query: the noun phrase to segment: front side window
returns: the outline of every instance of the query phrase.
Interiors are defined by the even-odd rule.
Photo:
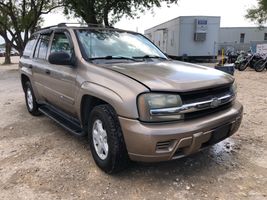
[[[38,43],[35,51],[34,58],[41,59],[46,59],[47,55],[48,47],[49,45],[50,35],[41,35],[38,41]]]
[[[70,56],[71,54],[71,47],[70,42],[68,38],[65,33],[61,32],[63,33],[59,32],[61,33],[55,33],[54,36],[51,47],[51,53],[56,52],[63,52],[61,51],[68,53]]]
[[[109,56],[110,57],[122,57],[135,58],[139,57],[150,56],[166,58],[166,56],[150,42],[150,41],[140,34],[114,30],[99,30],[77,29],[76,32],[78,39],[87,59],[101,58]]]

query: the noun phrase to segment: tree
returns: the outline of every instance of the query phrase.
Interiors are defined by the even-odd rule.
[[[179,0],[63,0],[65,7],[65,15],[74,14],[74,16],[82,18],[87,24],[105,24],[106,26],[110,26],[118,21],[124,16],[132,18],[136,17],[138,13],[144,13],[145,11],[154,7],[161,7],[161,2],[165,2],[169,5],[173,3],[177,3]]]
[[[247,14],[248,15],[244,16],[252,21],[255,21],[257,23],[261,26],[267,21],[267,0],[258,0],[258,2],[257,6],[250,9],[248,9]]]
[[[10,44],[14,48],[22,55],[25,46],[31,34],[37,30],[39,26],[42,21],[42,15],[50,12],[56,8],[62,6],[61,1],[57,0],[0,0],[0,12],[1,16],[5,18],[4,20],[1,19],[0,25],[0,29],[3,29],[6,34],[7,32],[7,38],[3,38],[7,41],[5,42]]]
[[[10,58],[11,50],[12,45],[11,42],[8,37],[8,27],[10,26],[10,22],[9,18],[5,15],[2,14],[0,9],[0,36],[2,36],[5,42],[5,59],[4,64],[10,64],[11,62]]]

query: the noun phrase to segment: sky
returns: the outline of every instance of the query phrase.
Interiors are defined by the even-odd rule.
[[[221,27],[230,27],[253,26],[257,26],[252,22],[244,18],[247,9],[253,6],[257,5],[257,0],[180,0],[177,5],[173,4],[168,8],[166,4],[162,4],[162,8],[154,8],[152,13],[151,9],[145,13],[139,14],[139,19],[128,19],[124,17],[119,22],[114,25],[114,27],[128,30],[137,31],[143,33],[147,29],[164,22],[180,16],[198,15],[207,16],[221,16]],[[44,22],[43,26],[48,26],[57,24],[63,22],[76,22],[76,19],[68,19],[63,15],[61,10],[57,10],[52,13],[43,16],[44,18]],[[0,44],[4,41],[0,39]]]

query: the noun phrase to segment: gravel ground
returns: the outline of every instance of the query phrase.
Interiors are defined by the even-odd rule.
[[[230,138],[204,151],[189,157],[173,161],[154,164],[133,163],[128,170],[114,176],[106,175],[96,167],[85,140],[73,136],[45,116],[33,117],[27,112],[17,70],[17,64],[6,66],[0,66],[0,163],[0,199],[8,200],[25,199],[113,199],[149,199],[153,200],[172,199],[247,199],[256,200],[267,199],[267,86],[267,72],[259,73],[254,71],[236,72],[236,77],[239,91],[238,98],[244,105],[244,118],[240,130]],[[13,58],[15,63],[18,58]]]

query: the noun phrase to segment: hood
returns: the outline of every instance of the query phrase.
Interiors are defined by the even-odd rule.
[[[228,84],[233,82],[234,78],[230,75],[215,69],[203,66],[177,61],[165,61],[161,62],[144,62],[126,63],[106,64],[103,66],[112,70],[123,74],[136,80],[140,82],[146,86],[152,91],[168,91],[183,92],[211,88]]]

